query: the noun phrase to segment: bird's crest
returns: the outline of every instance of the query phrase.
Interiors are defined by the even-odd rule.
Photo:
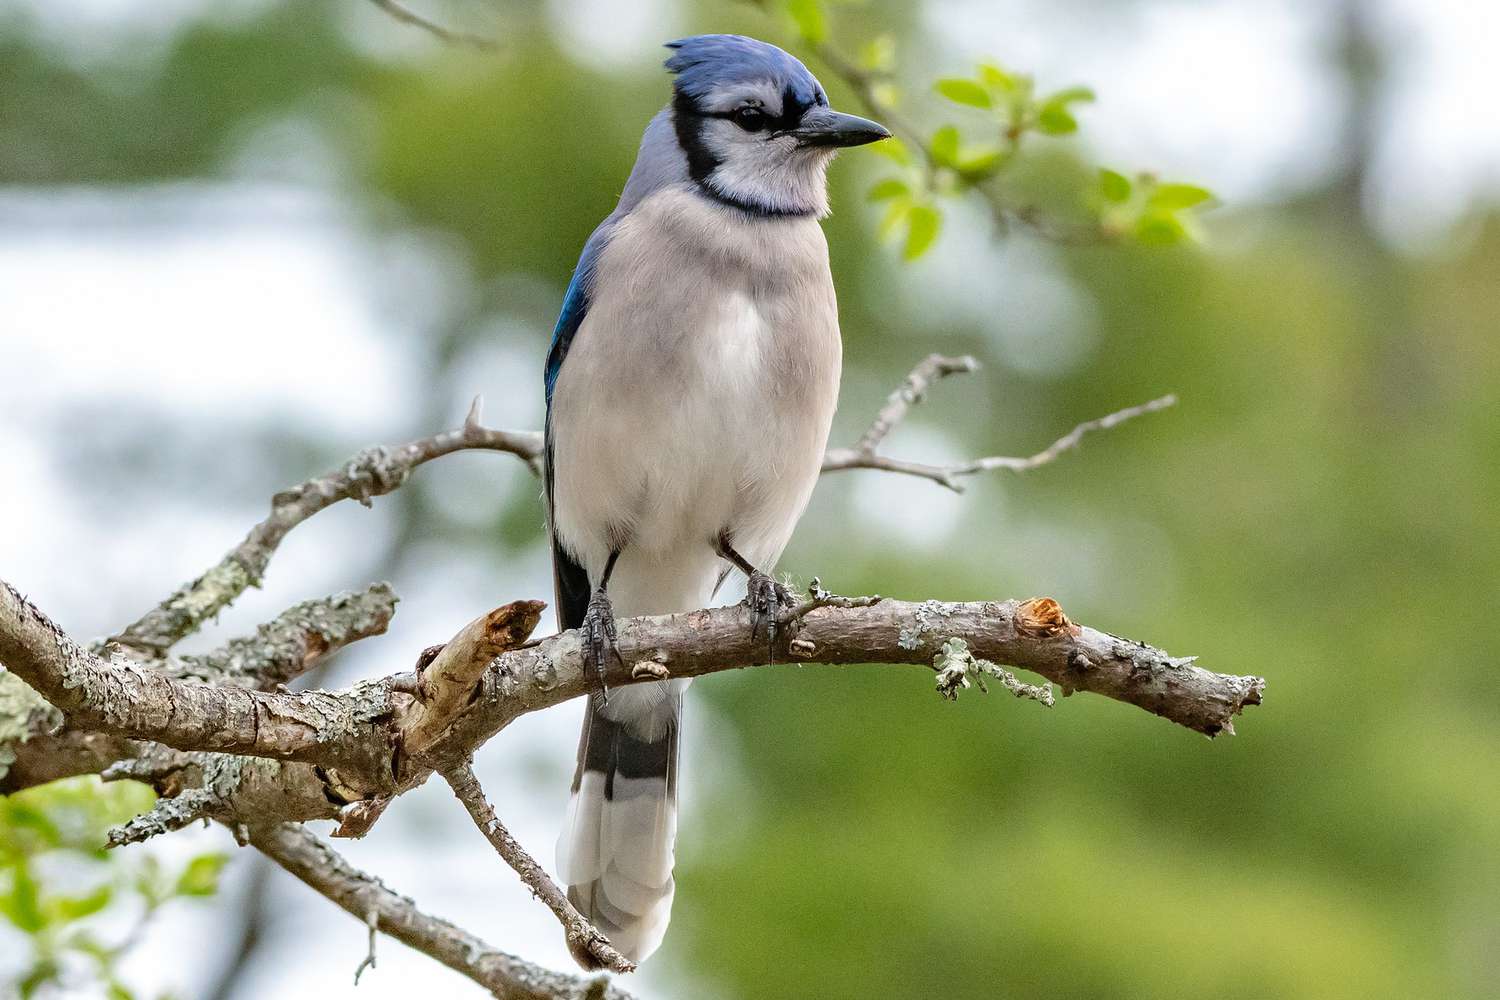
[[[776,46],[740,35],[708,34],[689,37],[665,43],[674,52],[663,65],[676,76],[675,87],[679,92],[694,100],[705,97],[714,89],[739,83],[764,80],[772,82],[777,90],[790,93],[798,105],[805,106],[826,103],[826,96],[816,78],[798,59]]]

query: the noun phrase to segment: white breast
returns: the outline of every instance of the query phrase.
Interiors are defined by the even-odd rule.
[[[836,399],[841,353],[833,291],[821,229],[813,219],[753,219],[680,188],[655,194],[620,223],[598,260],[588,313],[560,373],[553,398],[554,516],[558,536],[595,578],[612,548],[626,543],[610,585],[618,615],[688,610],[706,604],[720,567],[712,542],[721,530],[733,531],[736,548],[765,571],[772,569],[815,485]]]

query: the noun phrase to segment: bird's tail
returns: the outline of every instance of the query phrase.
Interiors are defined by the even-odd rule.
[[[677,744],[685,679],[631,686],[611,692],[606,703],[598,694],[590,699],[582,731],[570,806],[558,844],[558,868],[571,902],[628,958],[639,963],[661,944],[669,921],[674,888],[672,873],[677,816]]]

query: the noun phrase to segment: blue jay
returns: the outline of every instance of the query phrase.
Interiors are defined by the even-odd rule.
[[[672,903],[679,721],[686,678],[603,691],[604,663],[615,642],[615,616],[662,614],[704,608],[732,568],[745,572],[753,633],[774,644],[777,615],[792,596],[769,576],[815,486],[836,402],[842,347],[826,242],[818,220],[828,212],[824,172],[837,149],[889,137],[878,123],[830,110],[824,90],[802,63],[777,47],[739,35],[702,35],[668,43],[674,98],[648,125],[618,205],[587,240],[566,295],[546,363],[546,493],[560,627],[578,629],[602,687],[588,702],[566,823],[558,842],[558,868],[572,902],[629,958],[639,961],[660,946]]]

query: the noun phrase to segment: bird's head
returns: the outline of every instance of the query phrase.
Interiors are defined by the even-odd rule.
[[[690,176],[711,196],[758,214],[823,216],[827,211],[825,171],[836,150],[889,137],[889,131],[874,121],[832,110],[820,83],[799,60],[773,45],[738,35],[700,35],[668,43],[673,53],[664,65],[676,75],[672,111],[677,140],[687,158]]]

